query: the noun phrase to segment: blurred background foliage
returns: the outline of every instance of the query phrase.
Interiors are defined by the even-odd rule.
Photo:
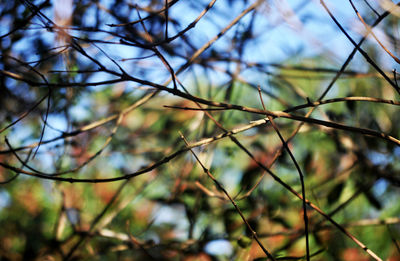
[[[162,1],[96,0],[37,1],[0,1],[0,129],[0,182],[0,260],[268,260],[231,203],[206,174],[187,148],[179,133],[183,133],[190,144],[215,137],[192,150],[233,198],[262,243],[277,260],[305,260],[306,250],[302,202],[273,179],[242,149],[224,134],[229,130],[251,154],[300,194],[301,186],[296,168],[271,125],[259,122],[265,115],[221,108],[208,111],[184,109],[198,108],[192,97],[262,109],[258,86],[267,110],[283,111],[302,105],[289,112],[305,117],[312,107],[312,118],[384,133],[395,138],[400,137],[398,106],[399,95],[396,91],[398,65],[370,35],[361,47],[393,83],[386,81],[358,52],[344,70],[339,71],[354,48],[317,1],[204,1],[176,0]],[[303,171],[307,198],[335,220],[384,260],[400,260],[399,144],[359,133],[315,124],[305,124],[291,119],[275,118],[275,122],[290,148]],[[369,256],[348,237],[310,207],[308,207],[310,252],[313,260],[371,260]],[[359,13],[369,25],[382,18],[373,31],[384,45],[396,56],[399,46],[399,8],[389,0],[355,1]],[[367,32],[348,0],[326,1],[331,11],[355,41],[359,41]],[[313,107],[312,102],[345,97],[365,97],[388,100],[388,103],[344,99]],[[98,182],[117,177],[120,181]]]

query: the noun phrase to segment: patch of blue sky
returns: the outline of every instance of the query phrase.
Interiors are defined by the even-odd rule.
[[[74,208],[67,208],[66,210],[66,214],[68,219],[71,223],[75,225],[79,224],[80,220],[80,211],[78,209]]]
[[[180,204],[175,204],[171,205],[161,205],[154,210],[153,215],[154,225],[158,225],[169,224],[174,226],[176,238],[184,240],[187,239],[187,230],[189,226],[189,223],[187,219],[186,214],[185,207]]]
[[[49,115],[47,119],[47,124],[51,127],[46,127],[46,129],[44,139],[51,139],[55,138],[59,136],[64,132],[67,131],[68,125],[68,124],[65,118],[64,117],[60,117],[57,115],[51,115],[53,114]]]
[[[394,155],[398,158],[400,158],[400,147],[395,147],[394,150]]]
[[[374,184],[373,188],[374,194],[378,197],[383,196],[385,192],[389,185],[389,184],[386,180],[382,179],[380,179]]]
[[[374,151],[368,152],[368,157],[374,165],[386,165],[393,161],[393,158],[389,155],[382,153]]]
[[[211,241],[205,245],[204,250],[209,254],[216,256],[230,256],[233,252],[233,247],[231,243],[227,240],[221,239],[217,240],[215,240]]]
[[[87,120],[89,120],[93,114],[91,110],[91,102],[92,102],[88,94],[87,93],[83,93],[80,98],[79,102],[68,109],[68,112],[72,119],[79,122]]]
[[[234,191],[235,188],[237,188],[237,184],[239,184],[242,176],[242,172],[238,169],[230,168],[226,169],[225,169],[220,179],[219,179],[222,184],[227,191]]]
[[[117,168],[120,169],[125,167],[127,159],[125,158],[123,153],[117,152],[113,152],[108,158],[108,162],[109,160],[113,167],[113,168]],[[141,166],[136,166],[139,167]]]
[[[0,190],[0,211],[1,211],[5,208],[11,205],[11,198],[9,193],[5,190]]]
[[[275,62],[279,62],[283,59],[287,59],[288,55],[302,49],[309,44],[302,36],[297,34],[295,30],[284,23],[266,33],[255,43],[250,43],[250,47],[245,54],[245,58],[250,61]],[[224,8],[225,2],[217,2],[214,6],[195,27],[186,33],[192,39],[194,43],[200,43],[198,47],[205,43],[218,34],[221,29],[227,25],[231,18],[235,17],[243,8]],[[318,22],[306,22],[305,28],[314,34],[322,33],[323,37],[320,35],[316,35],[316,39],[324,39],[322,47],[315,48],[304,48],[310,55],[329,49],[340,50],[339,54],[345,54],[342,56],[347,57],[343,49],[349,49],[348,54],[351,50],[351,44],[339,33],[327,23],[325,25]],[[191,8],[187,8],[190,3],[177,2],[170,10],[170,17],[179,17],[182,29],[184,28],[198,16],[202,8],[195,11]],[[244,17],[242,21],[236,26],[230,29],[223,38],[218,40],[212,47],[217,49],[226,47],[232,43],[226,39],[232,39],[238,26],[245,28],[245,24],[251,19],[252,12]],[[311,12],[309,15],[316,17],[320,16],[321,21],[327,18],[315,11],[315,5],[309,3],[301,12]],[[257,18],[256,34],[262,32],[269,24],[265,19]],[[166,70],[164,77],[160,77],[159,71],[163,69],[161,64],[160,67],[149,75],[159,75],[155,79],[162,79],[157,83],[161,83],[170,76]],[[132,48],[119,46],[117,55],[131,53],[134,58],[135,54]],[[234,14],[230,14],[225,17],[218,14],[223,13],[224,9],[231,10],[239,10]],[[171,58],[170,63],[177,69],[177,58]],[[101,47],[107,49],[106,51],[113,51],[112,45],[109,47]],[[97,75],[95,80],[102,80],[101,75]],[[170,24],[170,36],[174,29]],[[100,61],[105,62],[106,57],[101,57]],[[191,50],[176,50],[179,52],[185,52]],[[128,66],[122,65],[126,68],[133,69]],[[219,77],[214,78],[219,79]]]
[[[86,27],[95,27],[96,25],[96,12],[95,5],[93,5],[84,12],[86,12],[85,19],[83,21],[83,26]],[[100,28],[104,27],[107,26],[102,24]]]
[[[272,41],[271,46],[277,48],[282,47],[286,49],[278,51],[276,59],[279,61],[282,57],[286,57],[291,52],[285,52],[285,50],[294,50],[298,49],[304,51],[302,57],[312,56],[323,53],[327,51],[337,51],[335,54],[339,53],[342,54],[351,51],[351,46],[348,42],[331,22],[330,19],[324,11],[319,8],[316,3],[310,2],[300,9],[298,14],[294,18],[287,21],[282,21],[283,17],[279,17],[282,24],[273,29],[268,36]]]
[[[36,164],[38,167],[36,169],[45,173],[50,174],[54,171],[55,171],[55,159],[54,154],[50,153],[47,153],[48,149],[49,148],[45,148],[49,145],[41,145],[41,146],[38,151],[38,157],[35,158],[39,161],[31,162],[29,163],[32,167],[34,163],[38,163]],[[41,153],[44,152],[46,153]]]
[[[125,171],[127,172],[131,172],[136,171],[145,167],[149,164],[153,162],[144,156],[140,155],[133,155],[118,153],[113,156],[113,160],[109,163],[113,164],[117,164],[117,166],[120,166],[127,170]],[[123,166],[121,166],[121,160],[123,160]]]
[[[339,66],[352,50],[352,44],[339,32],[335,26],[331,24],[326,14],[321,14],[320,10],[316,10],[315,4],[308,4],[300,13],[300,20],[307,15],[317,17],[317,22],[308,21],[304,23],[304,28],[310,33],[315,34],[315,39],[321,40],[321,46],[312,45],[308,40],[304,40],[304,35],[298,33],[284,22],[280,25],[273,27],[270,22],[259,14],[256,20],[255,34],[262,36],[255,42],[250,42],[244,56],[244,59],[251,62],[281,62],[291,57],[297,52],[304,51],[305,54],[310,56],[323,53],[327,50],[335,50],[334,54],[338,57],[333,65]],[[211,9],[207,15],[200,21],[196,27],[187,33],[191,37],[199,40],[194,42],[205,43],[217,34],[230,21],[227,18],[207,19],[209,17],[213,18],[213,9]],[[232,39],[238,26],[245,27],[253,14],[251,13],[244,17],[240,24],[232,28],[220,39],[211,47],[217,49],[228,47],[232,42],[226,39]],[[259,84],[265,85],[266,81],[250,71],[246,73],[246,78],[255,80],[259,79]],[[215,79],[221,79],[221,73],[216,73]],[[191,14],[188,22],[192,20],[195,15]],[[263,30],[269,30],[264,34]],[[173,8],[170,13],[173,14]],[[231,14],[232,17],[237,14]],[[239,8],[236,10],[243,10]],[[184,20],[185,16],[181,18]]]
[[[11,17],[10,16],[6,16],[2,18],[2,26],[0,26],[0,35],[4,35],[10,32],[13,29],[9,29],[12,28],[10,25],[12,21]],[[8,38],[4,38],[1,40],[5,40]],[[2,43],[3,45],[5,44],[3,43]],[[6,44],[5,46],[7,46]]]
[[[23,58],[23,60],[28,62],[32,62],[36,61],[40,59],[40,55],[32,50],[32,46],[35,45],[35,40],[40,38],[44,43],[51,47],[54,41],[54,33],[49,32],[45,29],[44,29],[36,25],[32,25],[27,29],[28,33],[20,41],[14,42],[12,48],[12,52],[25,55],[22,57],[15,57],[18,58]]]
[[[25,145],[25,143],[29,143],[33,142],[31,138],[31,137],[33,134],[33,130],[30,128],[22,128],[17,125],[16,127],[13,127],[11,132],[7,135],[10,143],[12,147],[18,146]]]
[[[41,170],[45,172],[49,172],[54,169],[54,161],[55,153],[57,153],[56,147],[63,144],[64,140],[60,139],[53,142],[49,144],[41,144],[38,151],[38,157],[35,157],[39,160],[38,164]],[[50,140],[61,136],[63,132],[67,130],[67,126],[65,118],[58,115],[49,115],[47,121],[48,119],[48,124],[45,128],[43,135],[43,141]],[[39,142],[40,138],[39,136],[34,139],[30,139],[28,143],[30,145],[33,143]],[[43,122],[41,127],[43,130]],[[36,151],[36,148],[33,150]]]
[[[249,137],[256,136],[258,133],[258,129],[256,128],[251,128],[247,130],[243,132],[242,131],[242,135]],[[261,125],[261,129],[264,126],[266,125]],[[260,116],[260,120],[262,117],[263,116]]]
[[[38,162],[34,161],[32,166],[34,166],[37,162],[40,166],[40,170],[47,172],[54,168],[54,163],[53,159],[54,155],[47,153],[47,151],[53,151],[56,146],[62,144],[64,140],[58,140],[60,141],[55,141],[50,144],[42,144],[39,149],[36,159],[38,159]],[[39,141],[40,137],[38,136],[33,137],[33,130],[30,128],[22,128],[17,126],[12,129],[12,135],[9,135],[9,139],[11,146],[15,147],[23,145],[30,145]],[[54,138],[59,137],[66,128],[66,123],[65,118],[57,115],[49,115],[48,120],[48,126],[46,126],[45,131],[43,137],[43,141],[49,140]],[[23,160],[27,156],[19,154]],[[43,128],[43,124],[42,122],[41,128]],[[34,152],[36,149],[34,147]]]

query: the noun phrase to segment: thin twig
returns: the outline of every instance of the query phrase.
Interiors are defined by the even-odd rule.
[[[267,114],[266,115],[275,131],[282,143],[284,148],[288,153],[296,168],[299,175],[301,186],[303,209],[303,216],[305,228],[306,246],[306,259],[309,261],[310,259],[309,237],[309,228],[307,212],[306,199],[306,194],[304,180],[304,176],[301,169],[296,160],[287,143],[281,134],[279,130],[272,117]],[[259,95],[262,106],[264,110],[266,110],[264,102],[262,97],[261,90],[259,87]]]
[[[234,207],[252,234],[253,237],[266,255],[269,259],[274,260],[276,259],[272,256],[272,255],[263,245],[259,239],[256,233],[247,220],[244,216],[242,212],[236,203],[225,189],[221,184],[204,165],[200,160],[194,151],[191,148],[189,149],[196,160],[202,168],[205,174],[213,181],[217,188],[223,192],[231,202]],[[184,134],[180,133],[181,138],[182,138],[186,145],[186,146],[190,146],[186,139],[183,135]]]
[[[400,64],[400,60],[386,48],[383,44],[378,38],[367,23],[364,20],[355,6],[352,0],[349,0],[350,3],[357,16],[361,22],[362,22],[366,29],[368,33],[370,33],[382,48],[382,49],[390,55],[396,62]]]
[[[393,82],[380,68],[369,56],[351,37],[342,26],[331,12],[324,2],[324,0],[320,0],[321,3],[324,8],[335,23],[343,33],[349,40],[357,49],[363,56],[371,66],[375,68],[384,78],[397,92],[399,95],[400,93],[400,88],[396,86]]]

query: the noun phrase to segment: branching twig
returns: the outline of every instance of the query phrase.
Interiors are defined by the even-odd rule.
[[[269,259],[274,260],[276,259],[272,256],[272,255],[263,245],[259,239],[256,233],[251,226],[239,208],[236,203],[225,189],[220,183],[203,164],[193,150],[190,147],[190,151],[202,168],[204,172],[214,183],[218,189],[222,191],[231,202],[247,227],[251,232],[253,237],[266,255]],[[187,147],[189,144],[186,139],[183,135],[184,134],[180,133],[181,137],[184,141]]]

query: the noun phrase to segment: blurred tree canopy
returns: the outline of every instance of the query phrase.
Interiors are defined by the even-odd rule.
[[[400,128],[398,72],[399,28],[400,7],[393,0],[358,1],[188,0],[91,0],[0,1],[0,183],[0,260],[361,260],[400,260],[400,208]]]

